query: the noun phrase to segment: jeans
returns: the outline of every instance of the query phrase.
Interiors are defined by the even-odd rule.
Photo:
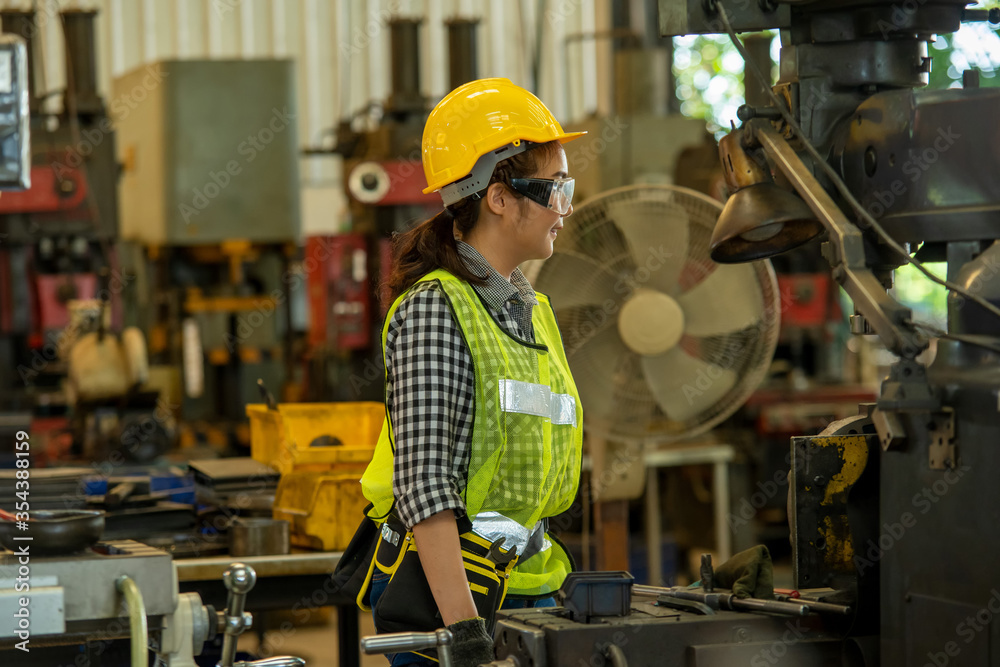
[[[439,664],[413,653],[402,653],[400,654],[387,654],[391,667],[435,667]],[[500,609],[519,609],[532,608],[555,607],[556,603],[554,597],[550,597],[539,600],[506,599]],[[371,605],[373,609],[386,588],[389,580],[389,575],[377,571],[372,578],[372,588],[370,598]]]

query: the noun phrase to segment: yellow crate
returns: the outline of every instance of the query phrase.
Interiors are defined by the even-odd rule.
[[[277,489],[273,511],[273,518],[289,521],[290,527],[290,541],[293,546],[328,551],[342,551],[347,547],[363,517],[363,511],[368,503],[362,493],[359,474],[333,472],[295,471],[282,475]]]
[[[277,410],[270,410],[264,404],[248,404],[245,409],[250,421],[251,451],[253,459],[272,466],[282,474],[296,470],[324,471],[335,468],[345,471],[363,470],[370,460],[379,436],[385,413],[384,404],[376,402],[344,402],[340,403],[299,403],[277,404]],[[342,445],[309,447],[320,436],[336,437]]]

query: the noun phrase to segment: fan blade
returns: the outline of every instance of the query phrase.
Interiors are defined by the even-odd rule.
[[[664,354],[652,357],[643,357],[642,364],[647,382],[657,403],[669,418],[678,421],[688,421],[708,409],[731,390],[737,383],[737,374],[731,370],[692,357],[679,348],[675,348]]]
[[[683,207],[676,203],[672,192],[653,190],[640,199],[611,199],[605,203],[608,216],[615,222],[629,244],[633,260],[637,268],[634,279],[641,284],[668,294],[677,293],[678,278],[687,258],[689,239],[689,216]],[[649,271],[649,278],[645,277],[644,269]]]
[[[685,316],[685,334],[697,337],[721,335],[742,329],[759,321],[762,317],[763,301],[755,271],[751,264],[718,265],[705,279],[677,298]]]
[[[577,349],[569,351],[568,358],[585,413],[603,419],[613,417],[616,405],[615,387],[619,384],[615,378],[622,356],[631,353],[620,339],[616,327],[608,326]]]
[[[557,252],[541,265],[536,282],[536,287],[551,298],[553,308],[557,310],[580,306],[600,306],[609,299],[614,300],[622,295],[616,295],[614,288],[615,278],[599,263],[585,256],[569,252]]]

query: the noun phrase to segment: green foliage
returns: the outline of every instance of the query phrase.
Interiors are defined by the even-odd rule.
[[[929,280],[912,265],[908,264],[895,270],[894,294],[898,300],[913,309],[915,320],[944,329],[947,324],[947,290]],[[925,263],[925,267],[939,277],[945,277],[947,269],[946,263]]]
[[[963,25],[956,33],[938,36],[930,46],[929,53],[933,59],[929,88],[936,89],[961,87],[962,74],[965,70],[974,68],[980,70],[980,87],[1000,87],[1000,35],[984,23],[969,23]]]
[[[726,35],[689,35],[674,38],[673,72],[675,77],[675,90],[683,115],[706,120],[710,130],[720,137],[736,119],[736,109],[744,102],[743,61]],[[985,23],[966,23],[954,34],[938,36],[930,46],[930,54],[933,58],[929,88],[960,87],[963,70],[974,68],[980,70],[981,87],[1000,87],[1000,36]],[[777,62],[779,41],[776,36],[772,44],[772,58]],[[777,79],[777,66],[772,74],[772,81]]]
[[[744,102],[743,60],[726,35],[688,35],[674,38],[674,50],[673,67],[677,97],[680,101],[680,112],[689,117],[705,119],[708,123],[709,130],[719,135],[730,127],[730,122],[736,122],[736,110]]]

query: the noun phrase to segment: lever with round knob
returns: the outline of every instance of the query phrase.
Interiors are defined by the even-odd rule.
[[[244,611],[247,593],[252,590],[256,582],[256,573],[253,568],[237,561],[223,572],[223,582],[228,591],[226,610],[223,612],[224,622],[224,637],[221,657],[216,667],[304,667],[305,661],[299,657],[289,656],[277,656],[260,660],[234,663],[238,636],[252,626],[252,614]]]

